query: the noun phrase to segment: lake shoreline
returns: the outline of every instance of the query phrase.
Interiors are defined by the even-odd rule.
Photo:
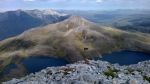
[[[56,58],[52,56],[36,56],[32,55],[34,56],[30,56],[23,59],[19,62],[16,64],[15,64],[17,67],[15,70],[12,66],[12,70],[10,65],[10,67],[11,68],[6,68],[10,70],[5,70],[11,72],[13,69],[13,71],[16,70],[15,72],[19,71],[18,70],[22,70],[22,72],[21,72],[17,74],[21,74],[26,73],[26,74],[35,73],[39,71],[48,67],[56,67],[65,66],[66,64],[70,64],[66,59],[62,58]],[[98,60],[107,61],[113,64],[119,64],[121,66],[128,65],[137,64],[138,62],[142,62],[148,60],[150,60],[150,55],[148,54],[142,53],[144,52],[132,51],[125,50],[123,51],[113,52],[109,54],[106,54],[102,55],[103,57],[99,59],[99,57],[94,59],[96,61]],[[138,55],[142,55],[144,57],[142,57]],[[140,60],[139,60],[140,58],[145,58]],[[128,60],[132,60],[130,61],[126,61]],[[149,55],[148,56],[148,57],[145,56]],[[124,59],[126,60],[121,60]],[[121,62],[124,61],[126,62]],[[9,65],[7,66],[8,67],[9,67]],[[24,70],[21,69],[26,69]],[[137,54],[137,58],[136,56]],[[120,57],[121,56],[123,57]],[[131,57],[132,56],[134,57]],[[135,60],[136,59],[138,60]],[[133,63],[132,61],[133,60]]]
[[[65,66],[57,67],[48,67],[45,69],[41,70],[41,71],[34,74],[31,73],[31,74],[19,79],[15,79],[15,78],[9,81],[5,82],[2,83],[5,84],[13,84],[17,83],[21,84],[24,83],[28,84],[33,83],[43,83],[48,84],[46,83],[52,84],[52,83],[56,84],[60,83],[71,84],[73,83],[78,84],[99,84],[99,83],[104,84],[112,84],[114,83],[119,84],[123,83],[124,84],[133,84],[131,83],[140,84],[148,84],[150,83],[150,79],[149,74],[150,76],[150,69],[149,71],[150,65],[150,60],[142,62],[140,62],[137,64],[135,64],[127,66],[121,66],[117,64],[112,64],[105,61],[100,61],[89,60],[85,61],[80,61],[73,64],[69,64]]]

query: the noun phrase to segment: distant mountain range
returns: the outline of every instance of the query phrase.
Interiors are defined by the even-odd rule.
[[[40,10],[36,9],[34,10],[21,10],[2,12],[0,14],[0,40],[3,40],[9,37],[15,36],[31,28],[35,28],[41,26],[62,21],[68,18],[69,16],[74,15],[80,16],[85,18],[93,22],[97,23],[101,25],[113,27],[118,28],[123,30],[132,31],[137,31],[146,33],[150,33],[150,11],[148,10],[125,10],[107,11],[84,11],[66,10],[62,10],[57,12],[53,10],[49,9],[50,10]]]
[[[43,26],[49,24],[58,22],[63,20],[69,17],[68,15],[61,13],[59,13],[53,10],[49,9],[50,10],[23,10],[9,11],[1,13],[0,14],[0,40],[4,40],[3,39],[17,35],[23,32],[28,29],[35,27]]]
[[[81,16],[93,22],[95,22],[101,25],[109,26],[117,28],[124,30],[131,31],[135,32],[135,31],[147,33],[150,33],[150,10],[122,10],[106,11],[93,11],[91,10],[87,11],[83,11],[67,10],[60,10],[60,12],[72,15],[76,15]]]

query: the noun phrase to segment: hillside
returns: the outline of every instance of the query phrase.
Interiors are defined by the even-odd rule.
[[[55,23],[63,20],[69,17],[68,16],[68,15],[61,13],[59,13],[55,11],[50,9],[48,10],[39,10],[35,9],[37,10],[19,10],[13,11],[1,12],[0,15],[0,40],[4,40],[3,39],[17,35],[25,31],[26,30],[27,30],[34,27],[43,26],[51,23]]]
[[[128,31],[133,31],[133,32],[137,31],[139,32],[150,33],[150,11],[148,10],[134,10],[130,9],[132,10],[126,9],[127,10],[123,9],[125,10],[120,10],[104,11],[95,11],[89,10],[85,11],[84,9],[84,11],[68,10],[60,10],[60,12],[72,15],[77,15],[85,18],[93,22],[103,25],[112,26],[116,28]]]
[[[125,17],[124,17],[120,19],[119,19],[113,23],[113,26],[117,27],[117,28],[129,31],[134,31],[132,32],[137,31],[146,33],[150,33],[150,24],[149,26],[150,22],[150,18],[149,13],[148,14],[144,14],[132,15]]]
[[[16,64],[24,58],[31,56],[47,56],[59,58],[64,58],[71,63],[71,62],[75,62],[80,60],[87,59],[87,58],[91,59],[95,57],[100,56],[106,53],[110,53],[114,51],[127,50],[139,51],[149,53],[150,51],[150,35],[141,33],[132,33],[124,31],[123,31],[113,28],[97,25],[82,18],[77,16],[73,16],[61,22],[53,24],[50,24],[46,26],[37,28],[36,29],[34,28],[27,31],[18,36],[7,39],[0,42],[0,71],[4,71],[3,70],[8,64],[12,63],[16,63]]]
[[[26,75],[28,76],[19,79],[15,79],[15,78],[9,81],[5,82],[2,83],[5,84],[40,84],[38,83],[43,84],[149,84],[150,82],[150,76],[149,78],[150,72],[149,68],[150,61],[141,62],[137,64],[133,65],[125,66],[120,66],[117,64],[111,64],[107,62],[102,61],[98,61],[88,60],[87,61],[83,61],[65,66],[59,67],[49,67],[38,72],[34,74]]]

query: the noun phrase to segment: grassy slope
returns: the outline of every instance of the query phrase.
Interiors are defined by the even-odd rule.
[[[146,52],[150,52],[150,35],[141,33],[132,33],[123,31],[113,28],[101,26],[97,25],[86,20],[80,17],[74,16],[66,20],[55,24],[51,24],[46,26],[42,28],[33,29],[29,30],[18,36],[7,39],[0,42],[0,69],[2,70],[3,67],[12,62],[14,57],[18,56],[22,58],[33,55],[48,55],[56,57],[63,57],[67,59],[68,61],[72,62],[80,60],[87,58],[92,58],[93,56],[97,56],[106,53],[108,53],[125,49],[141,51]]]

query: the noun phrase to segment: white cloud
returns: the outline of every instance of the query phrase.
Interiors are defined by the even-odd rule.
[[[46,2],[44,1],[55,2],[60,2],[69,1],[67,0],[24,0],[22,1],[27,1],[32,2],[37,1]]]
[[[103,2],[103,0],[96,0],[97,3],[99,3]]]
[[[45,2],[43,1],[56,2],[67,2],[65,1],[69,2],[73,1],[84,2],[84,3],[89,2],[93,2],[100,3],[104,1],[102,0],[24,0],[22,1],[27,1],[31,2],[36,1],[40,1]]]
[[[103,0],[81,0],[77,2],[83,2],[83,3],[87,3],[87,2],[96,2],[96,3],[100,3],[103,2]],[[72,1],[76,1],[76,0],[72,0]],[[71,0],[70,0],[71,1]]]
[[[23,0],[25,1],[29,1],[32,2],[37,0]]]

